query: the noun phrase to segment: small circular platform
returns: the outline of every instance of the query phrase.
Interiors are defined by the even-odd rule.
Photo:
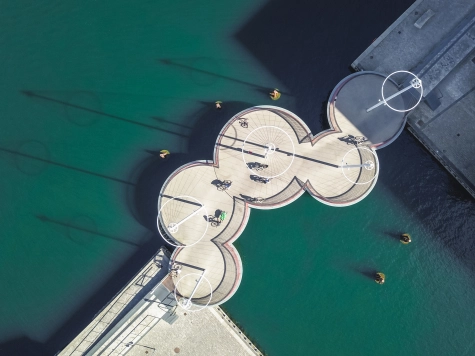
[[[198,311],[208,306],[212,298],[213,292],[212,286],[208,279],[205,277],[203,272],[199,273],[189,273],[181,277],[174,283],[175,285],[174,295],[178,305],[182,308],[188,311]]]
[[[344,156],[341,163],[341,169],[344,176],[351,184],[361,185],[368,184],[378,176],[379,166],[378,159],[372,150],[365,147],[356,147],[349,150]]]

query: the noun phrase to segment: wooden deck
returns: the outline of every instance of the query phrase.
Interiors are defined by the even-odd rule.
[[[275,107],[267,106],[250,108],[236,115],[228,122],[219,135],[215,147],[214,162],[193,162],[180,168],[170,176],[162,189],[159,199],[159,221],[168,238],[183,246],[176,249],[172,259],[175,265],[181,268],[174,278],[174,283],[179,283],[178,292],[184,296],[190,296],[201,273],[205,276],[192,299],[202,304],[221,304],[234,293],[241,279],[242,269],[238,253],[231,244],[241,233],[246,224],[250,208],[273,209],[286,205],[295,200],[306,190],[319,201],[333,206],[346,206],[356,203],[369,193],[376,182],[379,167],[375,152],[368,148],[362,155],[362,149],[346,138],[347,132],[327,131],[314,137],[302,120],[287,110]],[[360,165],[370,158],[375,164],[372,172],[363,168],[348,169],[343,174],[342,165]],[[232,215],[239,200],[245,211],[239,211],[239,217]],[[230,187],[224,190],[219,186],[225,181],[231,181]],[[226,219],[220,223],[219,216],[223,211],[227,213]],[[209,280],[214,298],[210,293]]]

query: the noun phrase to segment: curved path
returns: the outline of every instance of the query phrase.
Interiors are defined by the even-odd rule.
[[[353,123],[350,110],[343,114],[340,107],[348,109],[356,94],[352,89],[345,91],[345,85],[360,76],[368,83],[379,82],[378,75],[371,73],[358,73],[343,80],[335,89],[330,98],[328,112],[331,129],[314,136],[304,122],[290,111],[274,106],[260,106],[247,109],[235,115],[223,128],[216,141],[213,161],[195,161],[178,168],[166,181],[159,195],[157,225],[163,237],[177,247],[172,257],[173,277],[178,297],[191,298],[194,305],[216,305],[224,303],[236,292],[242,277],[242,264],[239,254],[232,244],[239,236],[247,224],[251,208],[272,209],[287,205],[307,191],[317,200],[330,206],[348,206],[356,203],[368,195],[376,183],[380,165],[374,148],[393,140],[401,131],[406,117],[399,115],[389,117],[389,128],[385,126],[382,134],[380,115],[365,115],[356,111]],[[222,188],[225,181],[232,182],[227,190]],[[227,216],[221,221],[223,211]],[[340,95],[338,106],[335,98]]]

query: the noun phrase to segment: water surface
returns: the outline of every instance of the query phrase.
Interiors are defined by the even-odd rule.
[[[155,231],[156,198],[162,182],[175,167],[195,159],[211,159],[214,139],[224,122],[240,110],[253,105],[270,104],[266,92],[275,86],[285,92],[278,104],[297,113],[316,132],[326,128],[325,102],[334,85],[349,72],[348,65],[411,4],[409,0],[390,4],[376,1],[209,1],[205,2],[127,1],[51,1],[45,4],[29,0],[4,3],[0,6],[3,80],[0,86],[0,175],[2,236],[0,243],[0,354],[51,355],[64,346],[156,251],[162,243]],[[411,354],[474,354],[471,336],[475,328],[469,316],[473,313],[473,201],[406,131],[397,142],[379,152],[382,173],[374,191],[358,205],[341,209],[326,207],[306,195],[288,207],[270,212],[252,211],[249,225],[236,244],[244,261],[244,276],[240,290],[225,306],[262,349],[272,355],[336,354],[395,355],[411,350]],[[366,275],[381,269],[387,274],[387,284],[379,287]],[[393,237],[404,230],[413,234],[414,243],[404,247]],[[163,165],[153,153],[167,147],[173,157]],[[226,103],[220,113],[212,109],[215,99]]]

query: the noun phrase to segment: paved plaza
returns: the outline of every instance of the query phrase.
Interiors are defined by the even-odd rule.
[[[253,346],[249,346],[248,343],[238,336],[236,331],[221,316],[214,308],[208,308],[198,313],[187,313],[182,310],[178,310],[179,317],[175,323],[171,325],[166,323],[157,323],[138,344],[133,345],[127,353],[128,356],[185,356],[208,355],[233,356],[252,356],[263,355]]]

